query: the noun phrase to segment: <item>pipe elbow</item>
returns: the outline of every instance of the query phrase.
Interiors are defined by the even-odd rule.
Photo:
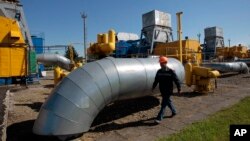
[[[212,71],[209,72],[209,77],[212,78],[216,78],[220,76],[220,72],[216,70]]]
[[[102,44],[100,45],[100,49],[103,54],[107,54],[112,53],[115,49],[115,43],[111,42],[111,43]]]

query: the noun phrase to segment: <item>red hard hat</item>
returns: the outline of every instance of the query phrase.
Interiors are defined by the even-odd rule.
[[[160,56],[159,61],[159,63],[167,63],[168,62],[168,58],[164,56]]]

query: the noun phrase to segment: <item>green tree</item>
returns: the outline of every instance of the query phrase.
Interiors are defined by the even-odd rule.
[[[69,48],[72,48],[73,56],[73,60],[76,60],[78,58],[78,54],[74,47],[71,45],[70,44],[65,52],[65,55],[64,56],[69,59],[70,59],[70,51],[71,49]]]

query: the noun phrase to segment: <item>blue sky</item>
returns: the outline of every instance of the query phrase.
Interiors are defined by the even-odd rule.
[[[66,45],[72,43],[83,43],[83,22],[80,14],[83,10],[88,15],[87,22],[87,42],[96,42],[96,34],[106,32],[111,28],[118,32],[124,32],[135,33],[139,35],[142,28],[142,14],[155,9],[172,14],[172,26],[175,40],[177,39],[176,30],[176,13],[182,10],[183,14],[182,19],[183,37],[188,36],[189,38],[198,39],[197,34],[201,32],[201,40],[203,43],[204,35],[204,28],[214,26],[218,26],[223,28],[224,32],[225,45],[228,46],[228,39],[231,38],[231,45],[235,45],[240,43],[246,45],[250,45],[250,0],[21,0],[24,10],[26,18],[30,31],[34,34],[43,33],[45,36],[45,45]],[[75,48],[82,56],[83,52],[83,46],[75,44]]]

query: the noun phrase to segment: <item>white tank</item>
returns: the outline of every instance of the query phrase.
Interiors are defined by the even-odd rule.
[[[122,41],[134,40],[138,40],[139,38],[140,37],[136,34],[134,33],[130,33],[121,32],[117,33],[117,37],[118,41],[124,40]]]

